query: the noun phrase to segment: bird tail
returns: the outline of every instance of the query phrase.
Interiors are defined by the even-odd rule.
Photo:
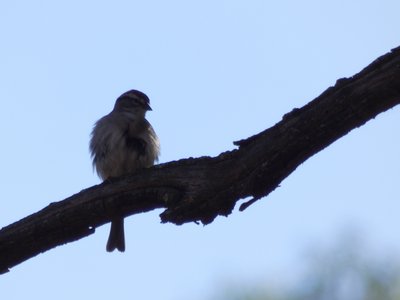
[[[125,252],[124,226],[124,219],[122,218],[118,218],[113,220],[112,219],[110,232],[106,248],[107,252],[111,252],[117,249],[121,252]]]

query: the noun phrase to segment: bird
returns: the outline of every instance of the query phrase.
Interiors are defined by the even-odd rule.
[[[94,125],[92,132],[89,146],[92,160],[92,164],[98,175],[103,181],[129,174],[141,169],[153,166],[158,160],[160,153],[160,145],[159,140],[152,126],[145,117],[147,111],[152,111],[150,101],[147,95],[140,91],[132,89],[124,93],[118,97],[111,112],[98,120]],[[106,247],[107,252],[111,252],[116,249],[121,252],[125,252],[124,222],[124,218],[120,216],[112,218],[110,232]]]

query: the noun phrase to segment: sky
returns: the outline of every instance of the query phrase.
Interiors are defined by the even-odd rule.
[[[141,90],[150,97],[153,110],[147,115],[161,140],[161,163],[189,157],[212,156],[235,148],[232,142],[257,133],[277,123],[284,114],[309,102],[335,83],[338,78],[352,76],[380,56],[400,45],[400,3],[396,0],[252,1],[177,1],[30,1],[0,1],[0,100],[2,111],[0,122],[1,147],[0,154],[1,173],[0,228],[100,182],[91,165],[88,144],[94,121],[111,111],[117,96],[132,88]],[[58,247],[18,265],[0,279],[1,294],[4,299],[128,299],[199,300],[215,299],[219,291],[234,286],[288,280],[302,268],[302,253],[306,248],[331,243],[339,233],[357,228],[370,243],[370,250],[379,255],[400,250],[399,226],[400,166],[400,106],[384,113],[336,142],[304,163],[271,194],[242,212],[237,209],[228,217],[220,217],[208,226],[160,224],[159,210],[126,218],[127,252],[109,254],[105,250],[109,224],[97,228],[95,234],[76,242]]]

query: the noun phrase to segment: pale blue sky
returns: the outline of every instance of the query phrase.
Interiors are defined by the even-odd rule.
[[[153,110],[148,116],[160,137],[162,146],[161,163],[192,156],[215,155],[233,147],[232,142],[263,130],[279,121],[284,113],[307,103],[342,77],[353,75],[379,56],[400,45],[399,1],[277,1],[273,4],[266,1],[174,1],[1,1],[0,6],[0,100],[3,113],[0,122],[2,145],[0,152],[1,173],[0,228],[100,181],[92,171],[88,148],[89,136],[93,123],[111,110],[117,96],[131,88],[140,89],[150,97]],[[74,243],[59,247],[19,265],[0,278],[0,288],[3,299],[136,299],[191,300],[210,299],[219,290],[230,284],[245,284],[291,277],[301,268],[300,254],[310,243],[325,244],[349,226],[360,226],[377,253],[383,253],[388,249],[400,249],[399,228],[400,130],[400,111],[399,106],[383,114],[304,163],[269,196],[242,213],[236,211],[227,218],[221,217],[208,226],[159,224],[158,211],[128,218],[126,222],[127,252],[123,254],[104,252],[109,226],[99,227],[94,235]]]

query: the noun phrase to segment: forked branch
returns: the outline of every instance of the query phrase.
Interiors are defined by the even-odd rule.
[[[400,47],[379,58],[353,77],[340,79],[317,98],[301,108],[295,109],[283,116],[282,120],[272,127],[247,139],[235,142],[239,149],[222,153],[216,157],[205,157],[185,159],[156,166],[122,178],[118,178],[84,190],[62,201],[53,203],[40,211],[0,230],[0,273],[6,272],[12,267],[40,253],[55,247],[87,236],[95,232],[95,228],[108,222],[116,215],[127,216],[152,210],[156,208],[165,208],[160,216],[162,221],[178,224],[201,221],[205,224],[212,222],[217,215],[229,215],[238,201],[251,196],[251,201],[241,205],[241,210],[273,191],[279,184],[301,164],[312,156],[352,130],[361,126],[376,116],[400,103]]]

